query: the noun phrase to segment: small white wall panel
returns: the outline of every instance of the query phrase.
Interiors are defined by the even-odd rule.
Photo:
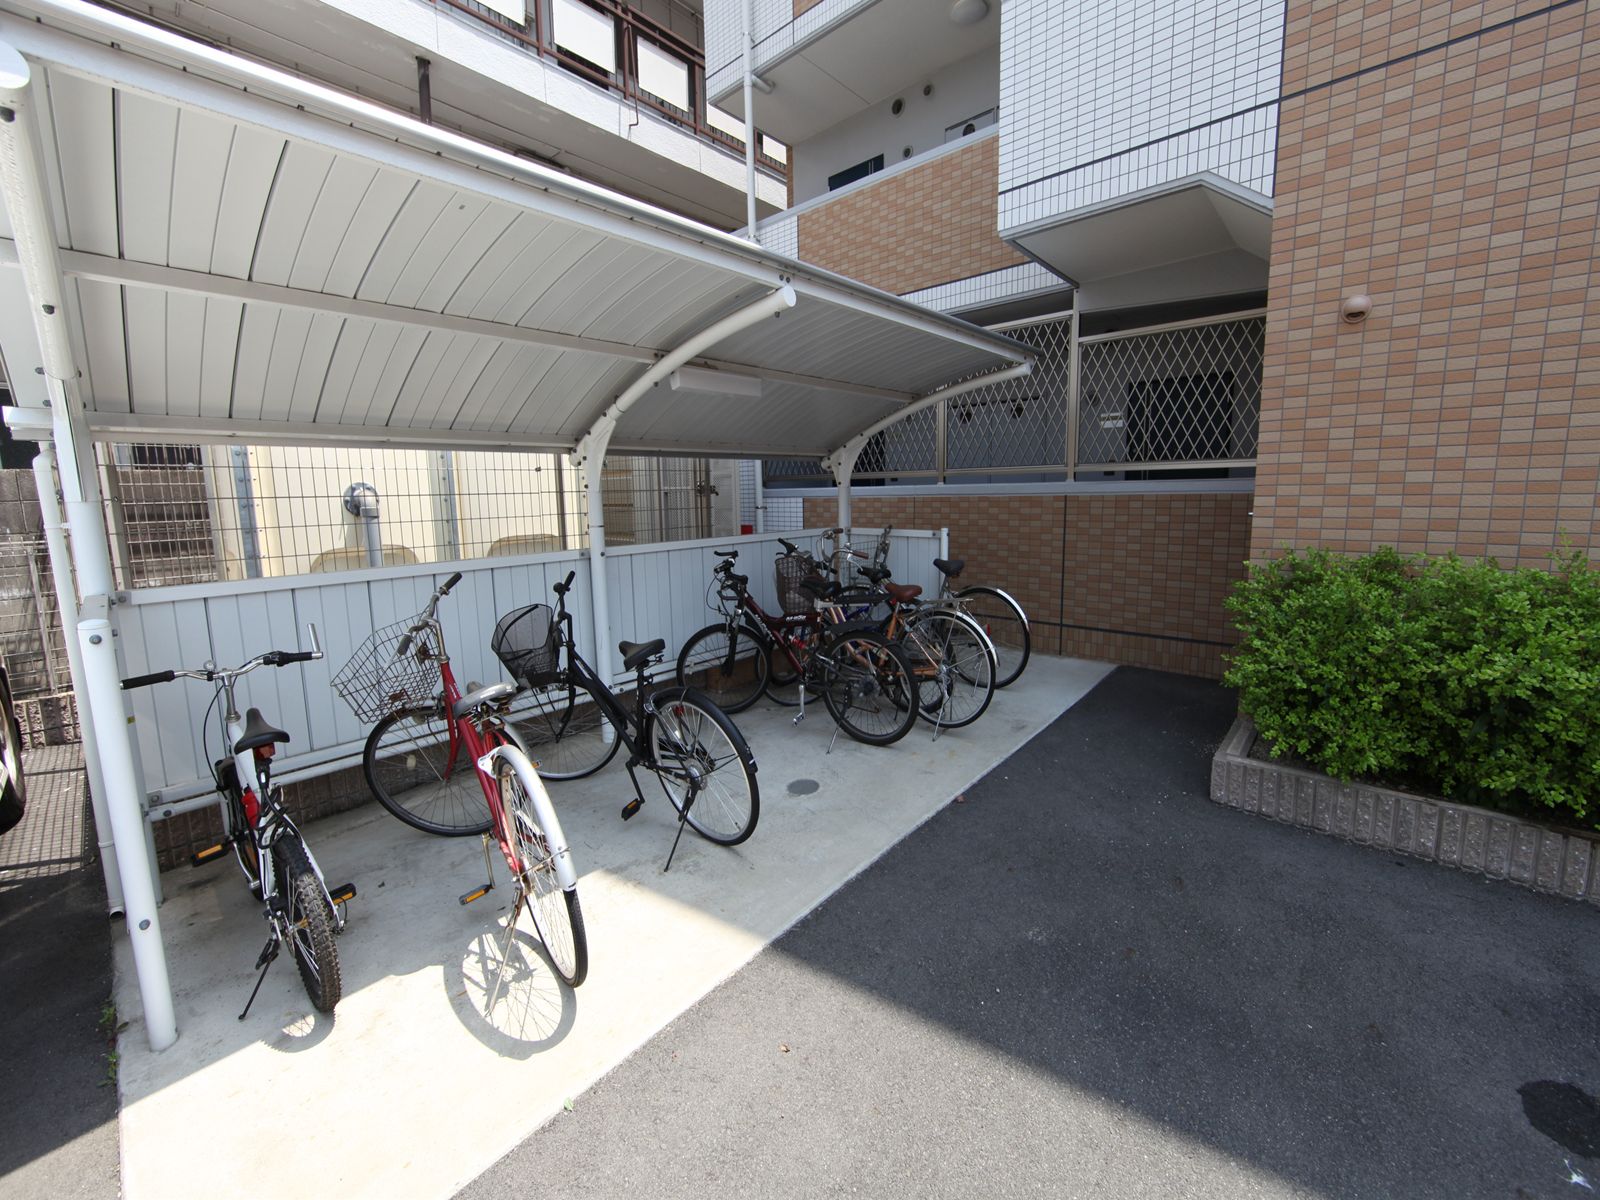
[[[576,0],[552,0],[553,36],[558,46],[612,73],[616,71],[614,24],[610,18]]]

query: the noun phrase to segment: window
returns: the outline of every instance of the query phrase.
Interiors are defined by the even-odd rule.
[[[829,191],[837,189],[884,169],[884,157],[881,153],[871,158],[830,176],[828,180]]]

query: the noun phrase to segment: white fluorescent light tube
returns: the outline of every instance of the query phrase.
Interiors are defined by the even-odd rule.
[[[762,393],[762,381],[756,377],[720,370],[692,367],[683,367],[671,373],[669,386],[674,390],[759,398]]]

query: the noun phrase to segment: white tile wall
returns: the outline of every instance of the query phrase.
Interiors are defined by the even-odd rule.
[[[1198,171],[1210,171],[1270,195],[1283,32],[1284,0],[1200,0],[1176,5],[1168,0],[1099,0],[1069,5],[1053,0],[1009,0],[1002,6],[1000,191],[1002,231]]]
[[[757,224],[757,239],[763,247],[773,252],[791,258],[798,258],[798,221],[795,215],[780,214]]]

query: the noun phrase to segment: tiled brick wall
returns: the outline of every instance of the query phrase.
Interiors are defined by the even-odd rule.
[[[1249,495],[1188,493],[1049,496],[980,496],[873,498],[869,489],[857,489],[852,498],[852,520],[864,528],[889,523],[903,528],[950,529],[951,555],[968,560],[962,581],[998,585],[1015,596],[1029,614],[1036,650],[1213,677],[1222,673],[1222,651],[1237,639],[1222,605],[1233,582],[1242,576],[1250,542]],[[836,509],[832,494],[806,502],[806,526],[831,525]]]
[[[989,136],[923,164],[892,175],[798,215],[799,258],[894,293],[901,294],[1020,264],[1026,259],[996,236],[998,139]]]
[[[1503,565],[1543,562],[1565,533],[1577,547],[1594,549],[1600,442],[1600,285],[1595,266],[1600,146],[1600,7],[1571,5],[1530,16],[1531,3],[1293,1],[1289,4],[1285,88],[1314,87],[1285,101],[1280,132],[1264,391],[1252,554],[1264,557],[1286,543],[1360,551],[1385,543],[1409,550],[1495,556]],[[1369,293],[1375,306],[1366,323],[1350,327],[1338,319],[1342,295]],[[1357,78],[1340,78],[1358,66],[1372,69]]]

